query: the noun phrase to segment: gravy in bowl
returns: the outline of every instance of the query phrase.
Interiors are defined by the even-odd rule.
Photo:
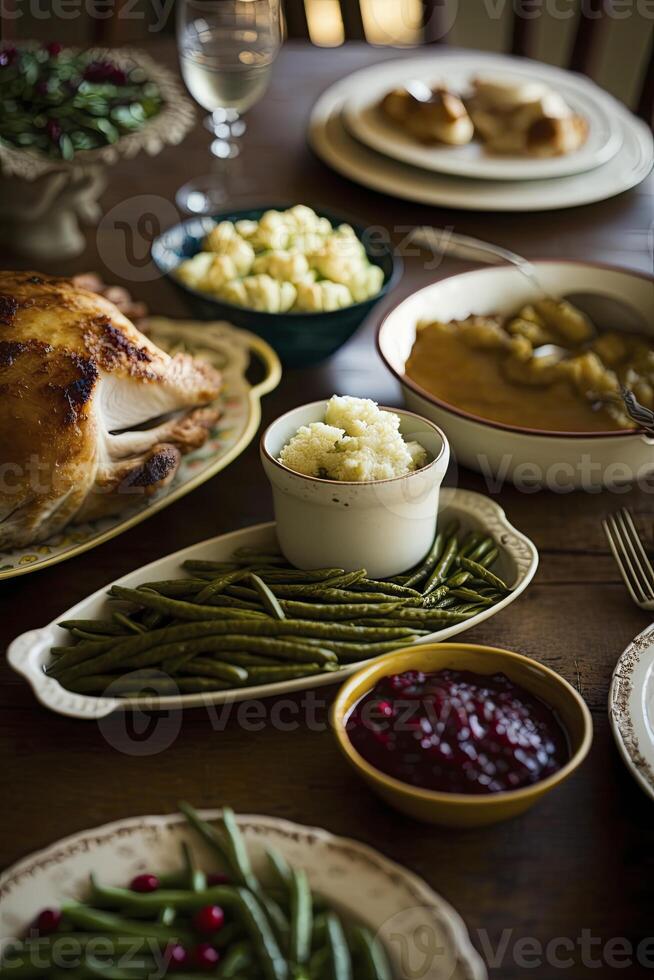
[[[463,320],[422,322],[418,327],[416,338],[404,371],[409,379],[444,402],[482,419],[530,429],[564,432],[607,432],[634,428],[620,397],[620,385],[628,386],[642,405],[654,409],[654,340],[644,335],[610,331],[598,334],[586,317],[567,303],[544,299],[525,306],[510,316],[471,316]],[[569,353],[565,356],[534,356],[535,349],[548,343],[563,346]]]

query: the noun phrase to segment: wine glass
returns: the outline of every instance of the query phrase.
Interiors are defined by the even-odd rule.
[[[227,184],[234,168],[230,163],[240,152],[239,141],[245,130],[244,113],[262,98],[269,84],[273,64],[281,43],[280,0],[177,0],[177,40],[182,77],[189,92],[196,102],[210,113],[205,123],[212,133],[211,152],[219,163],[212,174],[192,180],[178,190],[176,199],[179,206],[192,213],[205,214],[213,212],[227,198]]]

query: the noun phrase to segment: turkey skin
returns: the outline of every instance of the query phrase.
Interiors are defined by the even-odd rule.
[[[183,453],[202,445],[219,414],[211,404],[220,392],[221,376],[213,367],[184,353],[171,356],[150,341],[106,298],[63,279],[37,273],[0,271],[0,548],[20,547],[42,541],[71,524],[116,515],[172,481]]]

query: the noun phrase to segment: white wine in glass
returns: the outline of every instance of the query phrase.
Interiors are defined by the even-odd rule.
[[[228,161],[239,155],[239,140],[246,128],[241,116],[262,98],[269,84],[273,64],[281,44],[280,0],[178,0],[177,38],[182,76],[189,93],[200,106],[209,112],[206,124],[213,134],[210,151],[219,159]],[[218,174],[197,178],[184,185],[177,194],[178,205],[193,213],[210,213],[225,200],[230,163],[223,165],[222,180]]]

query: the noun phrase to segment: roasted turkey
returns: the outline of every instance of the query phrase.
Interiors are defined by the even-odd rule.
[[[68,525],[117,514],[173,480],[182,454],[203,444],[219,413],[211,404],[219,393],[221,380],[216,369],[185,354],[168,355],[143,335],[111,301],[66,279],[28,272],[0,272],[0,549],[23,546],[44,540]]]

